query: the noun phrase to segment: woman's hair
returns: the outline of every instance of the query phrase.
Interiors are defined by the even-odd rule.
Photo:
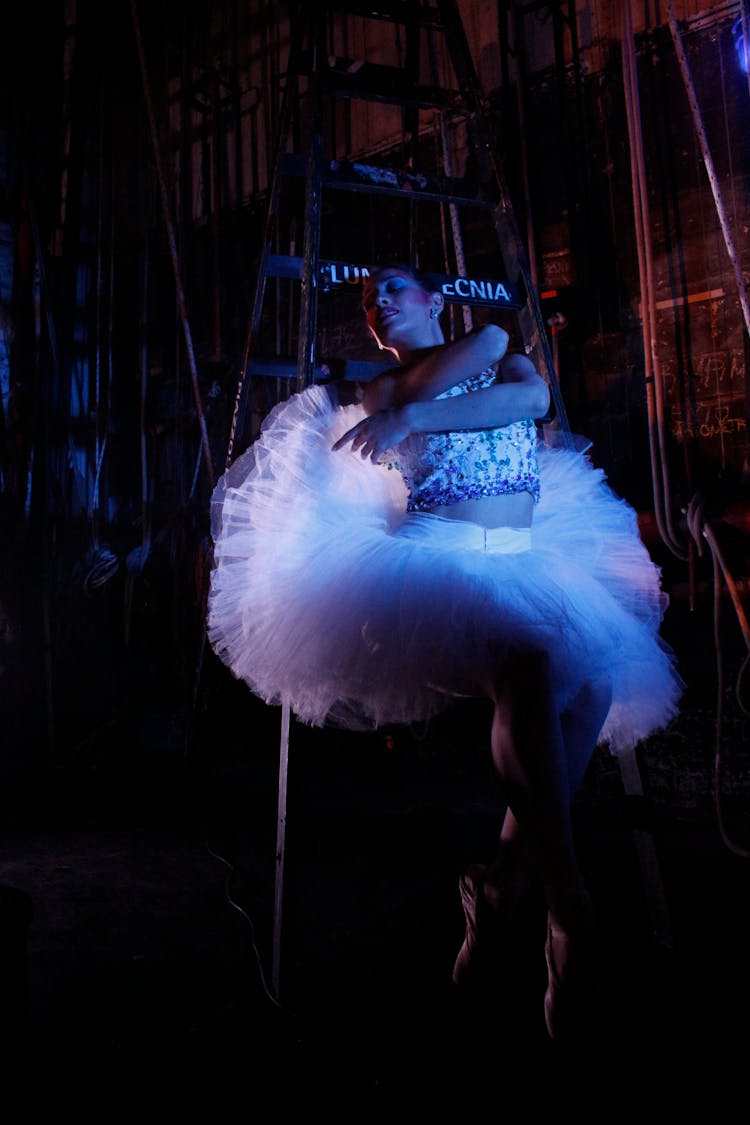
[[[384,270],[391,269],[397,270],[406,274],[416,281],[425,292],[429,294],[440,291],[441,285],[433,274],[416,268],[407,262],[395,260],[387,260],[368,266],[369,278],[373,279]],[[367,278],[364,283],[367,284]]]

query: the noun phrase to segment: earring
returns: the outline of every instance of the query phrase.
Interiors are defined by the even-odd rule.
[[[435,319],[437,315],[437,311],[435,307],[433,306],[430,310],[430,317],[431,319]]]

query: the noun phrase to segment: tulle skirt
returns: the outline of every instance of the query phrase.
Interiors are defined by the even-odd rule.
[[[207,636],[219,658],[265,702],[288,705],[298,720],[317,726],[332,724],[360,730],[430,719],[458,696],[482,694],[481,685],[524,651],[548,653],[557,707],[562,712],[588,681],[611,677],[613,700],[599,740],[614,752],[632,748],[675,717],[683,687],[672,652],[658,634],[667,602],[658,571],[641,541],[635,511],[614,493],[583,453],[540,446],[541,496],[530,533],[512,534],[427,514],[406,515],[406,488],[397,471],[366,461],[347,447],[332,453],[332,443],[364,415],[361,406],[339,406],[327,387],[316,384],[273,408],[259,437],[219,480],[212,498],[211,523],[214,551],[207,612]]]

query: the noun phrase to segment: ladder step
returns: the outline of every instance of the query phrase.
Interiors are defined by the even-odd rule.
[[[442,112],[451,111],[458,115],[472,116],[475,111],[473,107],[467,104],[461,91],[456,89],[417,84],[403,68],[345,58],[329,58],[327,68],[319,69],[317,74],[323,93],[337,97],[422,109],[434,109]],[[301,54],[299,72],[310,78],[313,73],[313,54],[305,50]]]
[[[348,381],[365,382],[394,364],[372,361],[334,358],[330,360],[324,360],[315,367],[314,376],[316,383],[334,379],[342,379]],[[253,356],[248,364],[247,373],[254,377],[295,379],[298,375],[297,359],[293,356]]]
[[[278,378],[292,379],[297,377],[298,371],[296,358],[289,356],[253,356],[247,367],[247,374],[255,377]],[[329,378],[331,373],[326,363],[315,365],[314,376],[316,382]]]
[[[437,7],[426,4],[422,6],[404,4],[402,0],[395,0],[379,2],[375,0],[329,0],[326,6],[329,10],[345,14],[428,29],[444,31],[446,27],[445,20]]]
[[[482,185],[473,180],[446,177],[441,179],[429,178],[417,173],[359,162],[348,163],[339,160],[330,162],[322,171],[322,186],[337,189],[414,198],[415,193],[423,200],[477,207],[491,210],[498,202],[493,185]],[[288,153],[282,156],[281,166],[282,174],[289,177],[305,178],[306,172],[306,157],[300,154]]]

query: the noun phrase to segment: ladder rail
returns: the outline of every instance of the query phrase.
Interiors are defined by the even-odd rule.
[[[548,383],[554,404],[556,421],[562,433],[565,446],[571,449],[573,441],[546,325],[533,281],[529,261],[518,227],[505,181],[501,158],[492,132],[487,125],[489,114],[464,29],[455,0],[437,0],[438,8],[445,21],[447,43],[460,88],[472,112],[470,126],[474,135],[474,147],[479,161],[487,164],[501,197],[493,212],[493,221],[498,237],[498,243],[506,271],[514,282],[521,278],[525,290],[526,308],[518,312],[519,330]]]
[[[258,259],[256,276],[250,313],[248,320],[225,459],[225,468],[229,468],[233,460],[234,448],[244,429],[248,395],[247,377],[251,359],[256,347],[264,303],[266,283],[269,273],[267,268],[275,231],[283,173],[283,156],[292,120],[293,98],[298,91],[298,78],[301,54],[304,43],[302,32],[294,33],[295,19],[299,20],[299,11],[290,10],[290,46],[286,81],[283,92],[271,181],[269,185],[263,235]]]
[[[318,300],[322,194],[322,120],[320,86],[320,66],[325,47],[322,21],[318,21],[312,30],[314,38],[314,64],[310,78],[309,99],[309,114],[310,142],[305,181],[305,213],[297,361],[297,390],[301,391],[313,381],[315,367]]]

